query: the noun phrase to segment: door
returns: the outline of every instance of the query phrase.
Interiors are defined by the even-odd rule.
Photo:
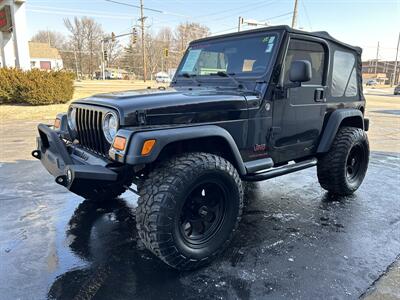
[[[306,60],[311,63],[312,71],[312,77],[310,81],[302,83],[300,87],[292,88],[288,88],[287,92],[283,98],[274,100],[273,125],[273,156],[275,162],[282,162],[307,156],[315,153],[326,109],[325,97],[326,87],[325,88],[328,55],[326,46],[321,42],[311,39],[305,39],[291,38],[289,42],[288,49],[285,57],[281,74],[281,81],[284,87],[291,83],[289,80],[289,71],[292,62],[296,60]]]
[[[49,61],[40,61],[40,69],[43,70],[51,70],[51,62]]]

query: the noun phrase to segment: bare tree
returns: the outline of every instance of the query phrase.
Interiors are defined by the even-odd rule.
[[[104,33],[102,29],[100,24],[95,21],[94,19],[86,17],[81,18],[81,22],[85,38],[85,49],[88,53],[87,68],[90,78],[93,78],[94,72],[99,64],[100,53],[99,52],[101,40],[103,39]]]
[[[52,47],[54,47],[58,49],[62,49],[64,48],[66,43],[66,39],[65,35],[59,32],[46,30],[39,30],[30,40],[34,42],[47,43]]]
[[[154,33],[149,30],[147,30],[145,45],[147,56],[147,66],[151,74],[153,74],[161,70],[161,69],[168,70],[172,68],[176,68],[180,60],[190,41],[210,35],[210,31],[207,27],[197,23],[182,23],[174,30],[168,27],[161,28],[158,32]],[[120,61],[121,66],[136,74],[142,74],[143,66],[141,58],[142,51],[141,42],[141,37],[139,36],[136,44],[130,43],[128,46],[124,48]],[[168,57],[165,56],[165,49],[168,49]]]
[[[64,19],[64,23],[66,27],[69,31],[71,35],[70,38],[73,46],[72,47],[75,54],[80,71],[82,73],[84,72],[83,67],[84,46],[85,42],[85,36],[84,32],[83,27],[79,18],[75,17],[74,18],[72,22],[70,19]]]
[[[119,64],[120,63],[121,55],[122,57],[123,48],[121,45],[121,44],[117,38],[115,41],[113,41],[109,38],[111,37],[106,37],[110,39],[109,40],[106,45],[106,50],[108,54],[108,65],[111,66],[115,66]]]
[[[93,78],[94,73],[100,63],[100,46],[101,40],[104,36],[104,33],[100,24],[95,21],[94,19],[86,17],[79,18],[75,17],[72,21],[68,19],[64,20],[65,25],[69,31],[72,48],[76,55],[78,64],[80,69],[83,74],[88,74],[90,78]]]
[[[192,22],[187,22],[185,23],[181,23],[181,24],[177,26],[175,33],[175,37],[177,44],[179,50],[183,52],[187,47],[190,41],[204,37],[206,37],[210,35],[210,31],[208,27],[205,26],[198,23]]]
[[[154,35],[148,33],[146,37],[145,44],[147,56],[147,66],[149,70],[151,75],[157,72],[161,67],[163,56],[163,48],[162,41],[157,40],[154,36]]]
[[[161,61],[162,68],[163,70],[167,70],[172,66],[170,65],[174,66],[177,64],[176,59],[176,54],[174,42],[174,35],[172,29],[168,27],[164,27],[159,30],[157,34],[156,39],[159,44],[161,44],[162,52],[160,57]],[[164,50],[168,50],[168,55],[166,58]]]
[[[131,36],[129,44],[123,49],[123,52],[120,61],[120,66],[125,69],[134,74],[141,74],[142,70],[141,50],[140,41],[136,42],[138,43],[133,43],[133,39]]]

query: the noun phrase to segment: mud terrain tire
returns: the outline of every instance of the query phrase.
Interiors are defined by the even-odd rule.
[[[234,235],[241,217],[243,205],[243,192],[242,183],[238,173],[232,164],[223,158],[213,154],[196,152],[183,154],[162,163],[151,172],[148,177],[139,187],[139,199],[136,218],[138,233],[147,248],[167,264],[176,269],[183,270],[195,269],[209,263],[226,248]]]
[[[324,189],[335,194],[342,195],[351,195],[357,190],[363,181],[368,167],[369,157],[369,145],[367,135],[362,129],[353,127],[341,127],[337,134],[329,152],[323,155],[319,160],[317,166],[317,173],[319,182]]]

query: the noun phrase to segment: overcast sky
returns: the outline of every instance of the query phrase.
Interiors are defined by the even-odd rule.
[[[389,59],[394,60],[397,41],[400,29],[400,0],[353,1],[349,0],[299,0],[299,12],[297,28],[312,31],[327,31],[336,38],[350,44],[364,48],[363,59],[375,58],[377,43],[380,42],[380,59]],[[145,14],[148,18],[146,22],[150,30],[155,31],[164,26],[174,27],[181,22],[190,21],[198,22],[208,26],[213,34],[226,33],[236,31],[239,16],[260,21],[269,21],[271,25],[286,24],[291,24],[294,0],[188,0],[144,0]],[[128,32],[132,25],[136,24],[140,12],[138,8],[130,7],[108,2],[104,0],[27,0],[27,12],[29,36],[42,29],[48,29],[67,33],[62,19],[85,15],[95,18],[107,32],[124,33]],[[115,1],[138,5],[140,0],[117,0]]]

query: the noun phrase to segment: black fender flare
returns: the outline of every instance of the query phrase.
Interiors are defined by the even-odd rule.
[[[317,149],[317,153],[324,153],[328,152],[333,142],[341,123],[346,119],[352,117],[360,118],[360,121],[362,125],[362,129],[364,130],[364,117],[361,111],[356,109],[339,109],[331,113],[329,117],[327,124],[323,132]]]
[[[214,125],[206,125],[202,126],[197,126],[177,128],[169,128],[156,130],[133,132],[131,136],[130,141],[125,154],[125,163],[132,165],[139,165],[151,163],[155,161],[165,146],[174,142],[198,138],[215,137],[223,138],[228,144],[233,155],[239,174],[244,176],[246,173],[246,169],[238,148],[233,138],[228,131],[221,127]],[[141,156],[141,150],[144,142],[151,139],[155,139],[156,142],[150,154],[146,156]]]

